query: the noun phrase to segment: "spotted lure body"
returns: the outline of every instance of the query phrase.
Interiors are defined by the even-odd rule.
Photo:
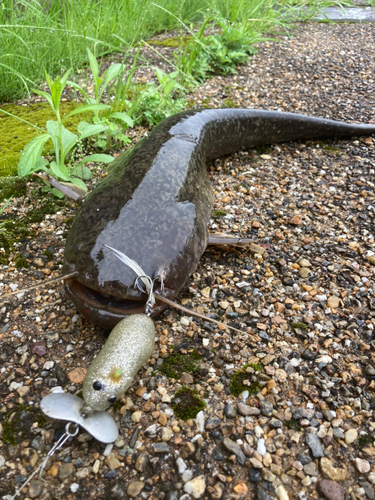
[[[128,152],[121,155],[111,164],[108,175],[84,201],[78,212],[67,240],[63,274],[77,273],[75,277],[65,281],[66,292],[83,315],[92,322],[103,327],[112,327],[127,315],[144,312],[147,295],[134,285],[135,276],[133,271],[119,261],[111,248],[116,249],[135,261],[155,283],[155,293],[171,300],[175,298],[196,267],[208,243],[207,224],[211,216],[213,193],[205,168],[206,160],[257,146],[288,141],[340,136],[353,136],[375,133],[375,124],[350,124],[296,114],[247,109],[191,110],[169,117],[157,126],[147,137]],[[156,300],[154,315],[166,306]]]
[[[124,319],[117,324],[110,334],[104,346],[90,366],[83,383],[83,396],[85,403],[81,410],[82,414],[90,415],[94,410],[105,410],[120,397],[124,394],[141,366],[150,358],[154,348],[155,334],[155,327],[153,321],[144,314],[135,314]]]

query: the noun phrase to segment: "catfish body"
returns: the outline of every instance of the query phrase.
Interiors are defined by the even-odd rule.
[[[144,312],[147,296],[135,286],[135,276],[132,270],[120,262],[107,245],[120,251],[138,263],[149,277],[163,279],[164,289],[157,281],[155,291],[169,299],[174,299],[196,267],[207,245],[208,239],[207,224],[211,215],[213,195],[205,166],[205,161],[236,151],[279,142],[339,136],[351,136],[375,133],[375,125],[354,125],[295,114],[246,109],[191,110],[166,118],[149,135],[129,151],[122,154],[111,164],[108,176],[87,196],[77,214],[67,240],[64,264],[64,273],[78,272],[76,278],[65,281],[66,292],[81,313],[91,322],[104,327],[112,327],[127,315]],[[157,302],[153,314],[160,312],[164,305]]]

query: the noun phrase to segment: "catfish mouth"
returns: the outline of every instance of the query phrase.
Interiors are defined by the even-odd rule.
[[[73,280],[66,280],[65,283],[70,295],[74,296],[82,303],[93,309],[111,312],[113,314],[124,316],[132,314],[139,314],[144,313],[147,300],[147,296],[145,293],[144,298],[136,299],[124,298],[101,292],[85,285],[76,280],[72,279]],[[158,309],[157,306],[162,304],[156,303],[155,309]]]

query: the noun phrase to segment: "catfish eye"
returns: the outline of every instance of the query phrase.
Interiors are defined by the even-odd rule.
[[[97,391],[101,390],[102,388],[102,383],[99,381],[95,381],[93,384],[93,389]]]
[[[112,404],[113,403],[116,401],[116,396],[110,396],[112,397],[108,398],[108,402]]]

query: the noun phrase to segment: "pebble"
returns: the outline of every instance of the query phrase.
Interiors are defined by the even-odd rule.
[[[355,442],[358,436],[357,430],[355,429],[348,429],[350,430],[346,431],[344,435],[346,444],[351,444]]]
[[[370,463],[366,460],[359,458],[355,458],[354,461],[356,467],[359,473],[360,472],[362,474],[366,474],[370,472],[371,467]]]
[[[205,477],[204,475],[200,475],[196,477],[195,477],[189,481],[186,482],[184,486],[184,491],[196,499],[200,498],[203,496],[206,489],[206,482]]]
[[[261,455],[265,455],[266,451],[267,452],[265,444],[265,440],[262,438],[258,440],[257,447],[257,452]]]
[[[284,486],[283,485],[279,485],[276,489],[276,494],[279,500],[289,500],[289,496]]]
[[[131,498],[136,498],[141,492],[145,486],[145,483],[142,481],[134,481],[130,482],[127,488],[127,495]]]
[[[58,476],[61,482],[62,481],[63,481],[69,476],[75,472],[75,468],[73,464],[71,463],[62,463],[59,468],[58,472]]]
[[[249,406],[243,403],[238,403],[237,406],[237,410],[240,415],[245,416],[256,416],[260,415],[261,411],[259,408]]]
[[[239,445],[230,439],[226,437],[223,440],[223,445],[229,452],[234,453],[237,457],[239,463],[243,465],[246,461],[246,457]]]
[[[312,454],[314,458],[319,458],[324,456],[324,452],[321,445],[319,438],[315,435],[308,432],[305,436],[306,443],[309,447]]]
[[[334,467],[334,466],[331,460],[325,457],[322,457],[320,461],[320,466],[322,470],[331,480],[340,482],[345,480],[347,475],[347,471],[345,469],[338,467]]]
[[[42,494],[43,488],[43,484],[40,480],[36,480],[34,479],[30,481],[30,484],[28,492],[28,496],[32,499],[36,498]]]
[[[345,488],[337,482],[330,480],[326,480],[324,479],[319,481],[318,485],[321,492],[328,500],[345,500]]]
[[[197,432],[201,433],[204,431],[205,427],[205,421],[204,412],[202,411],[200,411],[196,416],[195,420],[197,429]]]
[[[167,453],[169,450],[169,448],[166,442],[161,442],[159,443],[152,443],[152,445],[151,445],[155,453]]]
[[[81,384],[83,381],[87,372],[86,368],[81,367],[77,367],[71,371],[67,374],[67,379],[68,377],[69,381],[75,384]]]

